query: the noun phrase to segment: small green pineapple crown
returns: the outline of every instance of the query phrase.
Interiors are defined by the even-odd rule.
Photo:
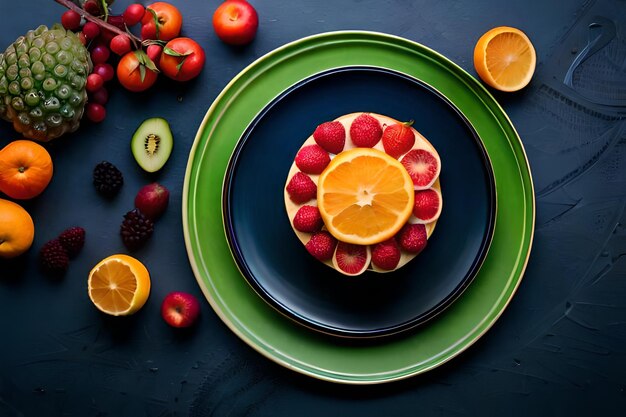
[[[75,34],[57,24],[49,29],[43,25],[19,38],[0,55],[0,117],[13,123],[15,130],[28,138],[44,141],[49,141],[78,128],[87,98],[85,87],[87,75],[91,72],[92,65],[88,51]]]

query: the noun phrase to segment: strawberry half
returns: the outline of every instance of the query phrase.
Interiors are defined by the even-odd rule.
[[[375,118],[368,114],[364,113],[354,119],[350,127],[350,133],[351,139],[355,146],[360,147],[368,147],[370,148],[376,145],[382,137],[382,128],[379,121]]]
[[[415,135],[411,127],[414,121],[412,121],[401,123],[397,123],[386,127],[383,132],[382,141],[385,152],[396,159],[410,150],[415,145]]]
[[[298,209],[293,221],[293,225],[296,230],[307,233],[311,233],[320,230],[323,224],[323,221],[318,208],[315,206],[308,205],[304,205]]]
[[[290,198],[295,204],[302,204],[316,197],[317,193],[317,187],[310,177],[301,172],[297,172],[289,182],[286,188]]]
[[[371,254],[367,246],[353,244],[342,242],[338,242],[333,259],[333,264],[336,269],[347,275],[359,275],[367,269],[371,259]]]
[[[384,270],[392,270],[396,268],[401,258],[401,252],[397,242],[393,237],[387,240],[379,243],[374,246],[372,250],[372,263],[377,267]]]
[[[440,162],[437,157],[430,152],[424,149],[415,149],[408,152],[400,161],[407,171],[413,181],[415,189],[428,189],[433,185],[440,173]]]
[[[343,151],[345,144],[346,134],[344,126],[338,121],[324,122],[316,128],[313,134],[314,139],[318,145],[327,151],[334,154],[338,154]]]
[[[330,157],[327,151],[317,144],[303,146],[296,155],[295,162],[296,166],[303,172],[309,174],[318,175],[322,173],[322,172],[330,162]]]

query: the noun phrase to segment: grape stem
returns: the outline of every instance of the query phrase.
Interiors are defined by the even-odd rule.
[[[129,37],[137,50],[137,44],[141,45],[142,43],[141,39],[129,32],[125,32],[103,20],[98,17],[91,14],[87,12],[83,9],[79,7],[74,3],[70,0],[53,0],[56,2],[69,9],[74,11],[83,17],[87,20],[92,22],[96,24],[100,27],[108,30],[119,35],[124,35]]]

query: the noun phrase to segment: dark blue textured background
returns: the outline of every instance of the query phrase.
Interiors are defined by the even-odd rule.
[[[413,415],[444,416],[485,415],[622,416],[626,405],[626,83],[626,4],[623,0],[573,1],[400,1],[336,0],[252,1],[261,16],[258,37],[250,46],[235,49],[222,44],[213,33],[210,19],[218,1],[172,0],[183,11],[184,33],[200,42],[207,54],[207,66],[199,79],[183,85],[161,80],[149,93],[135,94],[113,87],[106,121],[99,125],[84,124],[79,131],[49,145],[55,165],[55,177],[43,195],[24,204],[36,221],[34,249],[15,262],[0,262],[0,416],[292,416],[345,415],[390,416]],[[473,74],[472,53],[477,38],[487,30],[502,25],[518,26],[530,36],[538,53],[538,69],[529,87],[516,94],[493,93],[510,116],[524,142],[533,171],[537,198],[537,221],[534,247],[525,278],[507,310],[493,328],[473,347],[441,368],[399,383],[367,387],[338,386],[298,375],[261,357],[231,333],[204,301],[199,327],[184,332],[171,330],[159,317],[160,300],[170,291],[183,290],[202,296],[188,264],[181,228],[181,193],[188,152],[205,111],[227,82],[254,59],[289,41],[328,30],[353,29],[374,30],[407,37],[439,51]],[[135,191],[153,179],[171,188],[171,207],[158,224],[151,242],[136,254],[153,273],[151,299],[136,316],[120,319],[101,316],[86,297],[86,276],[93,265],[103,257],[124,250],[118,232],[123,213],[132,208]],[[176,142],[173,155],[160,174],[149,177],[136,165],[129,150],[130,135],[144,118],[158,116],[170,119]],[[38,247],[71,224],[87,228],[87,245],[62,281],[51,281],[38,271],[35,261]],[[30,28],[58,21],[63,9],[51,0],[0,1],[0,45],[2,49]],[[91,168],[103,158],[117,164],[127,179],[121,194],[111,202],[100,199],[91,185]],[[7,123],[0,122],[0,146],[18,138]],[[129,1],[119,0],[113,8],[120,12]]]

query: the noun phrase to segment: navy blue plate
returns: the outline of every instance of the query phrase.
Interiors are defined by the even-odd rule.
[[[494,229],[496,208],[495,187],[490,161],[480,139],[467,119],[438,91],[414,78],[391,70],[375,67],[342,67],[314,75],[293,86],[267,105],[247,128],[234,150],[226,173],[223,194],[223,213],[227,238],[235,261],[247,281],[263,299],[285,315],[310,328],[334,335],[348,337],[375,337],[398,333],[429,321],[453,302],[472,281],[487,253]],[[384,274],[367,272],[357,277],[344,276],[316,260],[308,253],[291,228],[284,206],[283,191],[289,169],[300,146],[319,124],[345,114],[362,111],[383,114],[398,120],[415,120],[414,127],[434,145],[441,157],[442,169],[440,177],[443,199],[443,212],[425,250],[408,264],[396,271]]]

